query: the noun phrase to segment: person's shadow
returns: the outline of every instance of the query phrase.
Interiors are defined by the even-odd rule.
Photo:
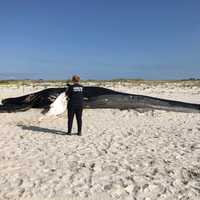
[[[32,126],[32,125],[29,126],[21,124],[16,125],[24,130],[30,130],[35,132],[39,132],[50,133],[60,135],[67,135],[67,132],[62,131],[53,129],[44,128],[36,126]]]

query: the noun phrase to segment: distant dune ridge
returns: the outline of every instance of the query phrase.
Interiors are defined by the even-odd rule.
[[[66,113],[56,117],[49,116],[40,121],[42,115],[39,110],[32,109],[24,113],[2,113],[0,123],[0,195],[0,199],[121,199],[125,200],[134,199],[138,200],[145,199],[157,200],[170,199],[189,199],[193,200],[200,199],[199,187],[200,167],[200,144],[200,125],[198,113],[180,113],[161,111],[139,113],[132,110],[128,111],[112,110],[84,110],[83,117],[83,137],[65,135],[67,128],[67,118]],[[195,103],[200,103],[200,81],[132,81],[102,81],[84,82],[85,85],[95,85],[102,86],[119,91],[126,92]],[[58,87],[67,83],[66,81],[54,82],[28,82],[13,83],[0,85],[0,101],[4,98],[18,96],[53,86]],[[77,131],[74,123],[73,132]]]

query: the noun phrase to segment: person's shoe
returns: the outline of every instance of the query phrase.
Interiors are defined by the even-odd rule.
[[[78,132],[77,135],[80,136],[83,134],[80,132]]]
[[[67,135],[72,135],[71,132],[70,133],[68,130]]]

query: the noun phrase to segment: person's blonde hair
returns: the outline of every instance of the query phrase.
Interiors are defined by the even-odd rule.
[[[76,83],[80,82],[80,76],[76,75],[75,74],[72,78],[73,83],[74,82],[78,82]]]

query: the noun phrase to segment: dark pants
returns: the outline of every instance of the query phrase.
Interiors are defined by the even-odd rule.
[[[74,114],[76,115],[77,124],[78,128],[78,133],[80,133],[82,129],[82,114],[83,108],[81,107],[73,107],[69,106],[68,109],[68,132],[71,133],[72,127],[73,122]]]

